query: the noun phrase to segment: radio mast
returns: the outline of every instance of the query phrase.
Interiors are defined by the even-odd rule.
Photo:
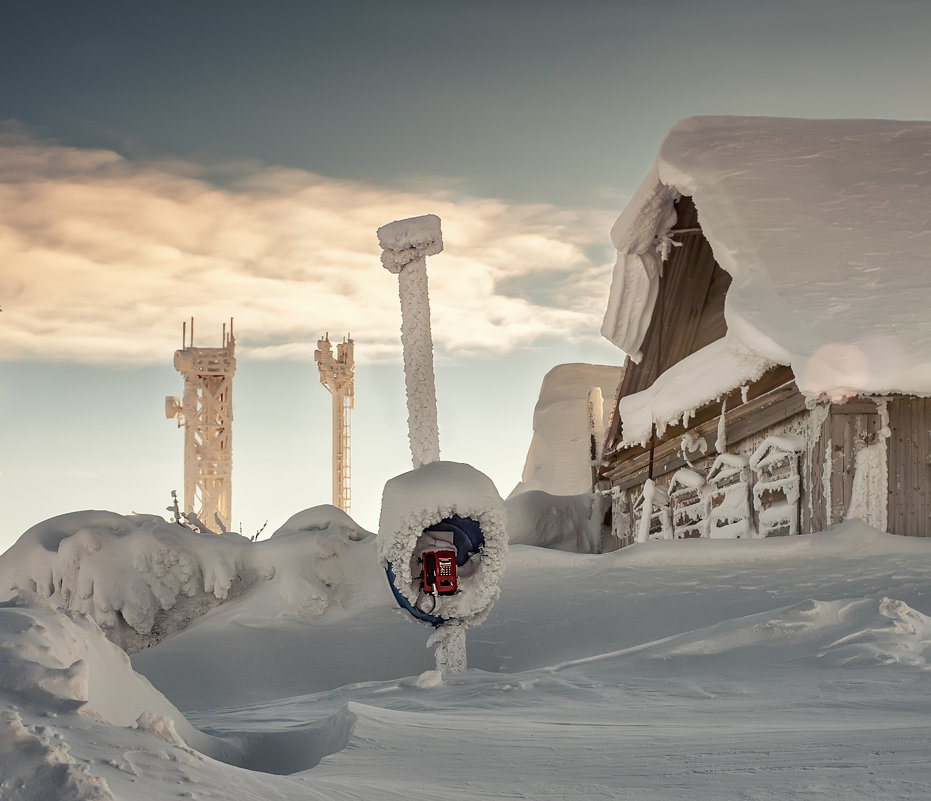
[[[182,348],[174,353],[174,365],[184,378],[184,397],[166,397],[166,418],[177,419],[179,427],[184,427],[184,514],[194,514],[209,530],[228,531],[231,523],[232,423],[232,379],[236,368],[233,320],[229,322],[229,332],[223,324],[222,346],[218,348],[194,347],[194,321],[191,317],[190,342],[185,322],[182,328]]]
[[[321,383],[332,394],[332,504],[349,514],[351,499],[350,481],[351,477],[350,442],[351,438],[351,413],[354,403],[354,341],[348,336],[337,345],[335,359],[328,334],[318,340],[314,358],[318,366]]]

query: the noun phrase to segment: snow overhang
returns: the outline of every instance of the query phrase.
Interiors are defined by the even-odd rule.
[[[653,310],[662,264],[661,253],[675,219],[674,200],[680,195],[691,195],[717,263],[733,277],[724,308],[730,341],[762,362],[790,364],[802,393],[839,400],[861,393],[931,395],[931,136],[931,123],[872,120],[808,120],[768,118],[702,117],[680,121],[664,140],[653,168],[611,231],[618,252],[602,334],[637,361]],[[624,440],[630,441],[627,417]]]
[[[698,351],[667,370],[647,389],[620,399],[619,410],[623,424],[624,442],[629,445],[637,444],[646,445],[652,434],[654,425],[657,435],[662,437],[667,427],[680,422],[686,427],[695,410],[726,395],[733,390],[762,376],[775,363],[757,353],[744,347],[738,338],[729,334]]]

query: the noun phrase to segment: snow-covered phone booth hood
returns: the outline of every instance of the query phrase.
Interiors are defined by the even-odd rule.
[[[398,603],[416,619],[433,626],[472,626],[483,621],[497,598],[508,547],[503,503],[492,481],[481,472],[466,464],[440,461],[431,463],[388,480],[384,489],[378,535],[379,555]],[[455,555],[455,591],[447,593],[438,585],[431,590],[425,581],[426,553],[452,551]]]

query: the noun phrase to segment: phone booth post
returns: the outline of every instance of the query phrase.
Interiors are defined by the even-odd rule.
[[[447,674],[466,670],[466,629],[483,621],[497,598],[508,547],[503,503],[491,479],[467,464],[440,461],[432,339],[425,258],[443,251],[439,218],[433,214],[391,222],[377,230],[384,268],[398,275],[401,312],[401,333],[407,396],[408,428],[413,470],[389,480],[384,488],[378,534],[379,555],[396,601],[414,619],[435,629],[427,644],[434,647],[437,670]]]

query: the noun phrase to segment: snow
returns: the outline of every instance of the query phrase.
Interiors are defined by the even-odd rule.
[[[591,553],[600,539],[600,519],[596,521],[599,529],[597,540],[593,537],[591,516],[592,510],[592,493],[588,492],[575,495],[557,496],[538,490],[519,493],[508,498],[504,503],[506,514],[508,536],[510,544],[523,544],[578,553]]]
[[[614,399],[622,373],[622,367],[571,363],[553,367],[543,379],[533,416],[533,434],[520,482],[511,493],[511,497],[523,492],[542,491],[555,496],[565,496],[590,493],[592,485],[591,424],[589,413],[589,395],[596,389],[604,399]],[[601,409],[602,418],[598,427],[602,431],[610,425],[613,403],[609,400]],[[604,440],[601,436],[595,438],[599,445]]]
[[[686,392],[676,404],[656,408],[652,417],[660,427],[741,384],[773,363],[791,365],[800,390],[812,398],[823,396],[839,401],[859,393],[931,395],[931,321],[926,310],[931,291],[931,226],[927,217],[931,202],[931,123],[872,120],[814,120],[700,116],[677,123],[663,142],[651,172],[616,222],[611,235],[618,252],[602,334],[637,361],[656,298],[663,248],[676,217],[672,203],[680,195],[692,196],[717,261],[733,278],[725,303],[729,342],[708,347],[745,352],[747,376],[716,361],[714,371],[677,366],[689,376],[676,387]],[[652,402],[660,403],[659,392],[627,403],[622,411],[626,441],[643,441]],[[701,351],[685,361],[709,366],[713,355]]]
[[[679,362],[661,374],[649,388],[620,399],[619,407],[623,422],[625,442],[646,444],[655,425],[657,435],[662,436],[668,426],[684,420],[687,426],[688,412],[710,401],[716,400],[742,384],[758,379],[773,363],[745,347],[733,336],[727,334],[691,356]]]
[[[112,512],[94,511],[61,515],[32,527],[0,558],[0,598],[10,599],[23,590],[64,609],[77,611],[92,617],[125,651],[136,652],[185,627],[190,621],[253,587],[253,606],[260,604],[279,617],[305,617],[324,613],[328,608],[376,602],[366,587],[376,580],[383,581],[375,562],[375,540],[337,508],[324,505],[295,515],[269,539],[255,543],[235,534],[199,534],[153,515],[124,516]]]
[[[17,801],[192,798],[281,799],[586,798],[695,799],[927,798],[931,792],[931,769],[925,755],[931,717],[931,543],[922,538],[890,537],[852,520],[821,534],[781,539],[654,541],[600,556],[513,545],[500,599],[481,627],[470,630],[470,670],[452,677],[435,672],[420,629],[393,612],[383,579],[357,602],[316,615],[281,615],[264,592],[296,561],[303,571],[343,563],[336,573],[354,572],[353,548],[365,548],[376,563],[373,538],[338,531],[346,520],[331,507],[297,515],[312,527],[279,532],[271,541],[238,543],[246,552],[290,546],[264,555],[276,576],[252,585],[129,661],[87,614],[23,593],[0,606],[0,797]],[[25,574],[33,551],[67,542],[72,529],[101,527],[100,513],[89,512],[41,524],[25,546],[0,556],[3,575]],[[112,565],[99,573],[95,593],[120,582],[130,551],[107,559],[119,536],[85,558]],[[346,546],[337,552],[319,547],[328,537]],[[140,522],[129,516],[120,526],[135,532]]]
[[[423,260],[426,256],[439,254],[443,248],[440,218],[435,215],[429,214],[421,216],[395,221],[379,228],[377,232],[379,243],[383,250],[381,259],[384,267],[394,274],[400,273],[410,263]]]
[[[382,250],[382,263],[389,272],[398,274],[401,312],[401,335],[407,398],[409,439],[414,468],[440,459],[438,423],[427,273],[425,256],[438,254],[443,248],[439,219],[435,214],[418,217],[395,221],[379,228],[377,234]]]

